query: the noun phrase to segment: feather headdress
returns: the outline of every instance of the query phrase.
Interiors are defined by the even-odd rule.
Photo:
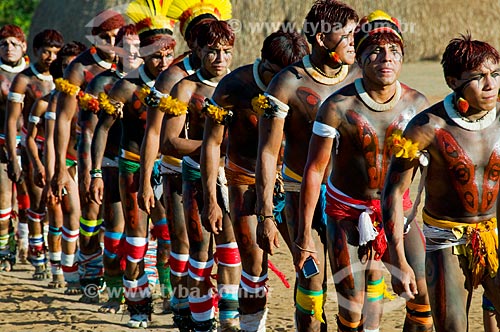
[[[173,0],[136,0],[130,3],[126,11],[127,16],[135,23],[137,31],[141,40],[146,39],[154,35],[165,34],[172,35],[176,20],[171,18],[167,17],[167,12]]]
[[[170,6],[168,11],[167,16],[180,22],[180,31],[182,36],[186,37],[186,35],[192,27],[202,20],[209,18],[220,20],[229,20],[232,16],[232,6],[230,0],[174,0]]]

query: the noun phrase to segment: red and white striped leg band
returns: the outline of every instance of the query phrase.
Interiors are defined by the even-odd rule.
[[[145,256],[148,246],[148,239],[141,237],[128,237],[127,235],[124,249],[127,254],[127,260],[133,263],[137,263],[143,260]]]
[[[197,261],[189,257],[188,272],[189,276],[193,279],[197,280],[198,281],[203,281],[207,280],[210,276],[214,261],[212,258],[210,261],[204,262]]]
[[[267,289],[266,282],[268,279],[268,275],[267,273],[262,276],[252,276],[246,273],[243,269],[241,273],[241,278],[240,285],[242,289],[248,293],[254,294],[261,293],[267,294]]]
[[[239,250],[236,242],[229,242],[231,243],[217,245],[216,248],[215,259],[219,265],[231,267],[237,267],[241,265],[241,260]]]
[[[9,220],[12,214],[12,208],[8,208],[0,210],[0,222],[6,221]]]
[[[37,213],[30,209],[28,209],[27,214],[28,220],[35,223],[40,223],[45,217],[45,213]]]
[[[171,275],[178,277],[183,277],[188,275],[188,266],[189,254],[179,254],[171,251],[169,259],[169,263],[171,270]]]
[[[199,322],[206,321],[215,318],[215,309],[216,297],[211,289],[209,289],[207,294],[203,296],[199,297],[194,297],[196,296],[189,295],[189,306],[193,320]]]
[[[21,210],[25,210],[29,209],[30,205],[30,201],[29,196],[28,194],[19,194],[17,195],[18,209]]]
[[[122,250],[121,250],[124,245],[124,238],[123,233],[117,232],[105,231],[104,236],[104,255],[112,259],[114,259],[121,256]]]
[[[66,254],[63,252],[61,256],[61,266],[64,276],[65,281],[68,282],[75,282],[79,281],[78,266],[77,262],[75,260],[75,255],[73,254]]]
[[[165,243],[171,240],[169,231],[166,219],[164,218],[155,223],[152,231],[151,232],[152,235],[157,238],[159,243]]]
[[[74,230],[70,230],[68,229],[64,226],[62,226],[62,240],[68,242],[75,242],[78,240],[79,234],[79,229]]]
[[[147,298],[151,298],[151,292],[149,287],[148,276],[144,273],[139,279],[135,280],[128,280],[123,277],[124,294],[127,301],[132,302],[139,302]]]

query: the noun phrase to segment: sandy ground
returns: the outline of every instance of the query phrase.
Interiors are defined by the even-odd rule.
[[[17,265],[14,271],[0,274],[0,331],[90,331],[94,332],[105,331],[130,331],[125,326],[129,315],[115,314],[102,314],[97,312],[98,306],[79,303],[78,296],[65,296],[62,289],[52,290],[47,287],[48,281],[35,281],[31,279],[33,268],[29,265]],[[423,92],[432,104],[442,98],[449,92],[442,77],[442,69],[438,63],[425,62],[404,65],[401,81]],[[294,331],[293,315],[294,311],[292,289],[287,289],[274,274],[270,272],[270,283],[268,331]],[[405,313],[403,299],[399,298],[391,301],[385,299],[381,331],[401,331]],[[293,286],[294,273],[291,256],[283,244],[271,260],[287,277]],[[473,299],[470,316],[470,331],[482,332],[481,290],[477,290]],[[329,291],[326,311],[329,322],[329,331],[336,331],[335,317],[337,306],[332,279],[329,275]],[[154,314],[148,331],[174,331],[171,315]],[[156,301],[155,312],[161,312],[161,301]]]

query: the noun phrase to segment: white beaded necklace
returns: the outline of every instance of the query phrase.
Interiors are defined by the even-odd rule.
[[[11,66],[2,62],[1,58],[0,60],[0,69],[10,73],[18,73],[24,70],[26,66],[26,62],[24,58],[24,56],[21,60],[20,64],[19,64],[15,66]]]
[[[208,86],[216,88],[217,87],[219,82],[213,82],[202,77],[201,73],[199,68],[196,72],[196,74],[199,80],[204,84]],[[227,69],[227,73],[230,73],[230,71],[231,70]]]
[[[36,77],[42,81],[51,83],[51,89],[52,91],[55,87],[55,84],[54,84],[52,75],[45,75],[39,72],[34,65],[35,64],[31,64],[30,67],[31,71],[33,72]]]
[[[253,66],[253,77],[256,83],[260,90],[265,91],[267,88],[268,87],[264,84],[259,75],[258,69],[259,65],[261,62],[261,60],[257,58],[254,63]]]
[[[113,63],[106,61],[101,58],[100,57],[97,52],[97,48],[95,52],[91,52],[91,54],[95,62],[101,67],[105,69],[111,69]]]
[[[311,63],[309,54],[302,58],[303,65],[307,73],[316,81],[322,84],[329,85],[334,85],[339,83],[345,79],[348,73],[348,65],[342,65],[341,69],[332,77],[327,76],[323,73],[322,73]]]
[[[139,75],[144,84],[151,88],[154,86],[155,82],[155,80],[150,78],[145,72],[144,69],[144,65],[141,65],[138,70],[139,71]]]
[[[445,97],[443,102],[445,110],[447,114],[450,118],[454,122],[459,126],[467,130],[474,131],[478,131],[484,129],[488,127],[495,121],[496,117],[496,107],[489,111],[482,117],[476,120],[470,120],[459,113],[456,109],[454,103],[454,92]]]
[[[190,64],[189,56],[186,56],[183,60],[183,64],[186,71],[188,75],[191,75],[195,73],[195,69],[194,71]]]
[[[361,78],[355,80],[355,88],[359,96],[364,103],[371,109],[375,111],[381,112],[390,110],[394,108],[399,101],[401,97],[402,90],[400,82],[396,80],[396,90],[394,96],[388,102],[384,103],[379,103],[372,99],[369,94],[365,90]]]

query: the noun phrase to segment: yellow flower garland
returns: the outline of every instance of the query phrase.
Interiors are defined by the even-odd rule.
[[[232,114],[232,112],[224,109],[224,108],[214,105],[210,103],[207,103],[206,106],[203,111],[204,111],[206,115],[215,121],[216,123],[221,124],[226,120],[227,116],[233,115]]]
[[[78,99],[79,107],[82,109],[90,111],[96,114],[100,111],[99,103],[98,99],[91,95],[82,91],[81,90],[78,94]]]
[[[253,98],[251,102],[253,110],[260,116],[265,113],[265,109],[266,110],[272,107],[271,106],[267,97],[261,94],[257,95],[259,96]]]
[[[147,87],[142,87],[140,91],[137,93],[138,97],[142,104],[146,105],[145,100],[145,99],[150,93],[150,89]]]
[[[102,92],[100,92],[98,98],[100,106],[100,108],[106,112],[106,113],[115,117],[118,116],[122,116],[122,112],[123,104],[118,102],[112,102],[108,97],[106,93]]]
[[[387,143],[390,149],[395,157],[400,158],[408,159],[412,160],[420,156],[420,152],[418,147],[419,143],[414,143],[409,139],[403,137],[401,131],[395,131],[390,137]]]
[[[169,94],[169,96],[161,98],[157,109],[167,114],[174,116],[179,116],[187,113],[188,108],[188,104],[179,100],[175,98],[172,98]]]
[[[80,90],[80,87],[77,86],[71,83],[67,80],[63,78],[59,78],[55,80],[55,82],[56,90],[67,94],[71,96],[76,96]]]

